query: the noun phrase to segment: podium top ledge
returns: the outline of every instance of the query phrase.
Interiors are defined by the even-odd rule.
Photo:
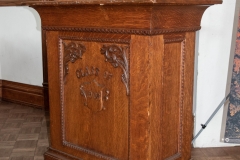
[[[54,5],[52,6],[61,5],[108,5],[121,5],[126,4],[137,5],[135,4],[141,5],[139,4],[152,5],[206,5],[221,4],[222,2],[222,0],[0,0],[0,6],[27,6],[46,5]]]

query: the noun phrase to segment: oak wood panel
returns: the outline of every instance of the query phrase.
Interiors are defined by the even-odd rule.
[[[209,5],[165,5],[161,4],[147,5],[136,4],[108,5],[73,5],[69,0],[69,5],[62,1],[62,5],[50,6],[51,1],[47,6],[41,5],[33,7],[39,12],[42,19],[42,28],[46,36],[48,71],[50,102],[51,134],[52,140],[51,148],[44,156],[49,159],[57,159],[62,156],[66,159],[80,159],[101,160],[106,159],[153,160],[174,159],[183,160],[190,159],[191,142],[193,126],[191,109],[192,105],[193,67],[194,42],[195,38],[194,31],[200,29],[200,19],[204,11]],[[102,73],[102,69],[110,73],[111,80],[99,78]],[[129,56],[127,52],[125,46],[129,46]],[[110,100],[102,98],[106,95]],[[110,89],[105,92],[104,87]]]
[[[183,124],[183,133],[182,142],[183,140],[184,144],[182,147],[182,154],[186,159],[190,159],[191,149],[191,143],[193,136],[193,116],[192,112],[193,98],[193,87],[194,69],[194,65],[195,47],[195,43],[196,42],[191,39],[195,39],[195,33],[193,32],[188,32],[190,33],[186,33],[185,47],[184,74],[184,80],[183,87],[184,85],[183,93],[184,97],[183,102],[183,112],[182,116]],[[188,126],[189,127],[184,127],[184,126]]]
[[[46,38],[47,42],[49,42],[47,45],[47,51],[48,49],[47,55],[48,65],[49,93],[50,117],[51,121],[50,122],[50,126],[51,148],[53,148],[58,151],[58,152],[54,153],[54,155],[51,150],[45,154],[45,158],[48,159],[59,159],[59,157],[57,157],[62,155],[58,153],[59,152],[63,152],[70,155],[76,155],[76,157],[80,157],[84,159],[98,160],[101,158],[97,158],[94,156],[86,154],[85,153],[80,151],[76,151],[70,148],[63,146],[62,132],[61,119],[61,113],[60,92],[60,83],[59,56],[59,43],[58,32],[51,31],[46,33]],[[69,157],[65,159],[73,159]]]
[[[176,6],[167,6],[155,5],[157,6],[147,5],[143,6],[139,5],[134,6],[128,5],[117,6],[117,5],[110,6],[54,6],[56,7],[48,6],[33,6],[39,13],[41,17],[48,17],[42,19],[42,25],[44,30],[74,31],[91,32],[119,33],[151,35],[173,32],[195,31],[200,29],[200,20],[201,16],[205,10],[208,6],[207,5],[199,6],[191,6],[193,7],[184,6],[180,7]],[[74,15],[85,15],[83,16],[72,16]]]
[[[151,46],[149,50],[149,75],[150,79],[149,86],[149,98],[150,96],[149,105],[149,112],[150,120],[149,129],[150,133],[149,142],[149,160],[156,160],[161,159],[163,153],[162,148],[162,142],[163,140],[161,136],[162,126],[162,124],[165,122],[161,122],[162,110],[161,106],[162,104],[162,98],[163,94],[162,89],[162,70],[163,72],[162,66],[163,62],[164,44],[164,40],[162,35],[158,35],[160,36],[154,36],[150,38],[149,45]]]
[[[46,31],[44,30],[42,30],[42,57],[43,73],[43,84],[42,82],[43,87],[44,101],[44,106],[46,111],[49,111],[49,101],[48,86],[48,71],[47,58],[47,54],[46,39]]]
[[[61,134],[61,116],[60,99],[60,92],[59,73],[59,69],[58,40],[58,33],[56,32],[50,32],[46,33],[46,41],[51,42],[47,47],[48,53],[47,51],[48,69],[49,67],[48,74],[48,83],[52,85],[49,85],[49,96],[50,116],[50,136],[51,141],[50,145],[51,147],[59,150],[59,147],[62,145],[61,140],[62,138],[60,132]],[[45,158],[48,159],[52,157],[47,155],[46,153]],[[54,47],[49,48],[50,44],[56,46]],[[59,93],[59,94],[55,94],[58,93]]]
[[[2,91],[2,100],[13,102],[35,107],[44,109],[44,103],[43,88],[39,86],[37,86],[26,84],[15,82],[4,80],[2,80],[1,93]]]
[[[129,1],[123,0],[113,0],[115,1],[109,0],[81,0],[77,1],[71,0],[48,0],[50,1],[42,0],[1,0],[0,5],[1,6],[7,6],[26,5],[67,5],[72,4],[76,5],[83,4],[122,4],[126,3],[139,4],[143,3],[144,4],[200,4],[204,5],[209,4],[218,4],[222,3],[222,0],[133,0]]]
[[[117,159],[127,159],[128,155],[128,132],[129,128],[128,119],[128,111],[129,104],[127,92],[127,88],[122,81],[122,71],[121,67],[116,68],[109,62],[105,62],[105,56],[100,51],[104,45],[109,46],[111,41],[120,43],[119,46],[126,47],[129,40],[125,39],[130,36],[114,35],[104,36],[101,34],[77,33],[62,32],[58,34],[58,32],[47,32],[47,40],[49,44],[47,47],[48,52],[49,82],[49,86],[50,100],[50,113],[54,120],[52,122],[53,125],[58,124],[60,128],[60,135],[55,135],[57,134],[55,130],[51,132],[51,136],[54,136],[53,140],[55,144],[52,147],[55,148],[55,145],[61,150],[78,157],[84,157],[92,159],[108,159],[108,158],[112,159],[116,156]],[[89,81],[94,86],[94,83],[103,84],[109,89],[109,101],[104,103],[105,110],[99,110],[98,106],[100,102],[89,101],[88,97],[88,106],[84,106],[85,100],[80,91],[81,84],[86,84],[86,88],[89,87],[87,83]],[[67,56],[63,54],[67,45],[73,42],[79,44],[84,44],[86,51],[81,59],[73,63],[69,62],[67,72],[64,71],[66,64],[63,59]],[[89,73],[86,67],[92,68],[90,67],[98,68],[99,77]],[[76,71],[80,71],[90,75],[86,77],[76,77]],[[106,82],[104,81],[105,71],[111,74],[111,79]],[[50,77],[54,73],[59,72],[58,76]],[[98,89],[98,87],[90,87],[90,89]],[[54,100],[58,100],[58,103],[54,103]],[[60,68],[55,67],[55,65],[60,66]],[[108,157],[114,154],[114,157]],[[59,89],[60,97],[57,90]],[[60,37],[60,39],[52,37]],[[59,59],[60,57],[60,62],[56,61]],[[58,89],[53,89],[58,86]],[[61,118],[58,117],[59,113]],[[59,45],[53,45],[57,43]],[[64,73],[67,73],[65,77]],[[77,152],[72,151],[77,150]]]
[[[181,86],[182,58],[183,56],[181,52],[181,43],[169,43],[165,44],[164,48],[163,63],[163,73],[162,77],[163,79],[162,100],[162,104],[161,108],[162,108],[161,120],[162,124],[161,123],[162,131],[162,149],[163,147],[162,158],[166,159],[173,156],[179,157],[181,153],[182,141],[182,124],[181,126],[182,121],[181,117],[182,107],[181,101],[182,99]],[[173,78],[173,74],[175,77]]]
[[[149,118],[150,120],[149,114],[149,75],[148,77],[149,65],[148,59],[149,53],[149,44],[150,36],[143,36],[131,35],[131,42],[130,67],[131,71],[130,76],[130,90],[131,96],[130,107],[131,105],[130,112],[130,145],[131,143],[130,151],[130,155],[129,159],[148,159],[149,141]]]
[[[85,53],[84,51],[82,58],[73,63],[69,63],[69,72],[66,76],[65,83],[61,87],[65,88],[60,92],[64,92],[62,99],[64,100],[62,115],[64,119],[65,127],[64,132],[66,144],[81,151],[91,152],[97,156],[104,156],[110,155],[118,159],[127,159],[128,155],[128,110],[129,104],[128,97],[126,94],[126,89],[121,79],[122,75],[122,71],[121,68],[114,68],[110,62],[105,61],[105,56],[100,53],[101,48],[105,45],[108,46],[112,43],[87,42],[83,40],[81,41],[73,41],[69,40],[63,40],[62,43],[66,44],[75,43],[80,44],[87,48]],[[117,45],[123,48],[129,46],[125,45]],[[60,80],[62,83],[65,79]]]
[[[63,160],[61,159],[68,160],[79,160],[79,158],[73,156],[62,152],[54,149],[53,148],[49,148],[48,153],[47,151],[44,155],[44,159],[47,160]]]

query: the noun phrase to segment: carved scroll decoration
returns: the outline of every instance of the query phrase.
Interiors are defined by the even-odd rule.
[[[64,78],[65,80],[66,76],[69,72],[69,65],[68,67],[69,62],[73,63],[78,59],[82,59],[83,54],[86,50],[86,48],[83,44],[74,42],[70,42],[69,44],[65,44],[64,42],[64,61],[63,59],[64,67]]]
[[[129,66],[127,57],[127,53],[129,49],[129,47],[127,46],[121,47],[114,44],[112,45],[103,45],[103,47],[101,49],[101,54],[104,54],[105,57],[107,62],[111,63],[113,67],[118,68],[116,67],[121,67],[121,68],[123,72],[122,77],[122,81],[124,84],[126,88],[127,95],[129,95]]]

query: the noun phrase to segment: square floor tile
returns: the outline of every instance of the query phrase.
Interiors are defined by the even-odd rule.
[[[40,133],[47,133],[45,132],[50,133],[50,128],[48,127],[42,127]]]
[[[12,149],[7,149],[9,148],[5,149],[0,148],[0,157],[10,157],[10,155],[12,151]]]
[[[26,120],[26,122],[42,122],[43,121],[43,117],[27,117]]]
[[[16,141],[15,146],[14,144],[14,149],[30,149],[34,148],[34,150],[36,146],[38,141],[36,140],[22,140],[20,141]]]
[[[35,155],[36,156],[42,156],[47,150],[48,146],[39,146],[36,148]]]
[[[42,156],[34,156],[34,160],[44,160],[44,157]]]
[[[8,129],[17,128],[21,128],[22,124],[21,122],[15,123],[17,122],[12,123],[8,123],[6,122],[2,127],[1,129]]]
[[[37,146],[49,146],[49,140],[47,139],[40,139],[42,140],[38,140]]]
[[[17,141],[22,140],[38,140],[39,134],[19,134],[19,137],[18,135]]]
[[[25,157],[29,156],[33,157],[34,155],[34,151],[30,150],[23,150],[13,149],[11,155],[9,156],[14,157]]]
[[[44,139],[48,139],[49,137],[49,133],[48,132],[44,132],[39,134],[39,138],[37,139],[41,140]]]
[[[10,113],[11,109],[0,109],[0,114],[6,114]]]
[[[26,128],[35,127],[41,127],[41,122],[25,122],[22,124],[22,128]]]
[[[5,123],[7,121],[8,117],[4,118],[0,116],[0,124],[3,123]]]
[[[8,149],[10,148],[13,149],[14,146],[16,141],[1,141],[0,144],[0,149],[5,149],[3,148]]]
[[[34,160],[34,156],[21,156],[19,157],[11,157],[11,160]]]
[[[1,129],[0,131],[0,135],[3,134],[18,134],[20,130],[20,128],[10,128],[6,129]]]
[[[21,134],[33,134],[40,133],[41,129],[41,127],[27,127],[25,128],[21,128],[20,132],[18,133]]]
[[[18,136],[18,134],[0,134],[0,142],[5,141],[16,141]]]

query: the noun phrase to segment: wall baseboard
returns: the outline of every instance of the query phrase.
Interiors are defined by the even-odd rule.
[[[43,87],[26,84],[15,82],[4,80],[0,80],[0,96],[2,100],[16,103],[34,107],[44,109],[44,100]]]

